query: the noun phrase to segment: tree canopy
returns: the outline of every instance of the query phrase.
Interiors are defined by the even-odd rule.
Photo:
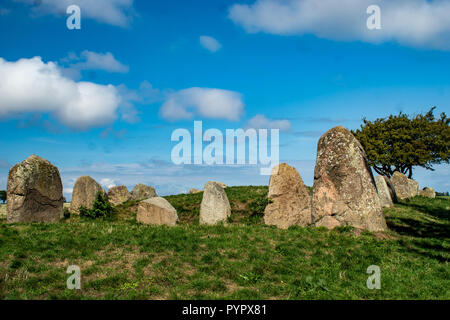
[[[4,190],[0,190],[0,201],[2,201],[4,203],[6,200],[7,196],[7,192]]]
[[[418,166],[425,168],[429,170],[434,170],[432,165],[443,163],[449,163],[450,129],[449,125],[450,120],[445,113],[441,113],[440,118],[435,118],[434,114],[435,106],[425,114],[420,114],[413,116],[409,116],[401,112],[397,115],[391,115],[387,118],[379,118],[374,121],[368,121],[365,117],[360,129],[352,132],[365,149],[369,163],[378,174],[390,177],[396,170],[412,178],[413,173],[413,167]]]

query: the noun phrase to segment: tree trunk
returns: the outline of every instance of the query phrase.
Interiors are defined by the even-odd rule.
[[[409,166],[408,171],[409,169],[409,173],[408,178],[411,179],[412,179],[413,174],[412,167],[413,166]]]

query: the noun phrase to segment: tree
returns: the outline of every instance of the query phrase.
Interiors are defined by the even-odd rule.
[[[433,164],[449,163],[450,131],[450,120],[445,113],[441,113],[440,119],[436,119],[433,114],[435,107],[433,107],[425,115],[419,114],[413,117],[411,117],[401,112],[397,115],[391,115],[387,118],[379,118],[372,122],[363,118],[364,123],[361,128],[352,132],[360,142],[365,150],[370,164],[378,174],[390,177],[396,171],[403,173],[412,179],[413,174],[413,167],[418,166],[434,171]]]
[[[2,203],[6,203],[5,202],[7,198],[7,192],[3,190],[0,190],[0,201],[2,201]]]
[[[88,209],[82,206],[79,209],[80,216],[94,219],[99,218],[109,218],[113,215],[114,211],[113,207],[110,203],[108,199],[107,195],[103,195],[101,192],[97,192],[96,200],[94,201],[92,209]]]

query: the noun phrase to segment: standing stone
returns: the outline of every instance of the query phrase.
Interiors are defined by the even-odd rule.
[[[386,176],[380,176],[380,175],[375,177],[375,181],[377,190],[381,203],[382,207],[392,207],[397,200],[396,197],[394,189],[389,180]]]
[[[408,179],[408,191],[411,198],[416,196],[419,195],[419,190],[420,190],[418,182],[412,179]]]
[[[224,189],[228,187],[225,183],[214,181],[212,182],[214,182],[218,184],[218,185]]]
[[[425,197],[432,198],[436,198],[436,194],[433,188],[425,187],[424,189],[419,191],[419,195]]]
[[[108,192],[108,194],[109,202],[115,206],[119,205],[127,201],[131,200],[131,195],[128,190],[125,186],[114,186],[116,187],[111,187]]]
[[[403,173],[397,171],[391,176],[390,180],[395,190],[395,192],[398,198],[403,200],[405,199],[414,197],[418,195],[419,191],[419,186],[418,182],[415,181],[406,177]]]
[[[200,193],[203,191],[193,188],[191,188],[189,192],[191,194],[195,194]]]
[[[160,197],[153,197],[145,200],[139,203],[137,217],[137,221],[144,224],[161,225],[175,226],[178,220],[177,210],[165,199]]]
[[[394,204],[397,203],[398,203],[398,198],[396,194],[395,189],[389,178],[387,176],[383,176],[384,179],[386,183],[392,200]]]
[[[227,223],[227,219],[231,214],[231,207],[229,201],[225,192],[223,188],[217,182],[210,181],[205,184],[200,210],[200,224],[213,225],[223,222],[223,223]]]
[[[131,193],[131,198],[138,201],[155,197],[157,197],[157,193],[153,187],[142,184],[137,184],[133,189]]]
[[[365,229],[371,231],[382,231],[387,229],[379,197],[375,186],[375,182],[362,146],[352,133],[342,126],[338,126],[325,133],[319,140],[314,178],[312,221],[316,226],[324,226],[330,228],[349,225],[359,229]]]
[[[274,225],[282,229],[286,229],[293,225],[304,226],[311,225],[312,198],[300,175],[296,169],[284,163],[274,167],[270,178],[268,198],[272,201],[265,207],[264,220],[265,224],[270,225]]]
[[[73,214],[79,214],[79,208],[82,206],[88,209],[92,209],[95,200],[96,200],[98,192],[101,192],[104,196],[106,193],[102,187],[92,178],[88,176],[82,176],[77,179],[75,183],[72,196],[72,200],[70,206],[70,212]]]
[[[59,170],[48,161],[35,155],[33,155],[10,169],[7,184],[7,223],[30,222],[57,222],[62,218],[63,210],[63,188],[60,176]]]

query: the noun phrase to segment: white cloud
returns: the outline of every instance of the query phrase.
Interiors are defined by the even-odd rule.
[[[404,45],[416,47],[426,47],[438,49],[450,49],[450,1],[446,0],[428,1],[424,0],[315,0],[258,0],[251,5],[239,4],[233,5],[230,9],[229,16],[235,23],[241,25],[250,33],[261,32],[280,35],[294,35],[313,34],[322,38],[343,41],[363,41],[371,43],[379,43],[389,41],[396,41]],[[368,30],[366,22],[369,16],[366,12],[368,5],[380,5],[382,30]]]
[[[81,59],[85,60],[76,64],[75,66],[83,70],[101,70],[113,73],[113,72],[122,73],[126,73],[129,71],[129,67],[116,60],[112,53],[108,52],[103,54],[86,50],[81,53]]]
[[[133,0],[39,0],[39,3],[35,0],[14,0],[16,1],[34,5],[32,9],[35,14],[42,14],[65,15],[67,7],[71,5],[76,5],[80,6],[82,19],[87,18],[93,19],[99,22],[121,27],[127,27],[134,16],[136,15],[133,6]]]
[[[49,112],[66,125],[75,129],[86,129],[92,127],[101,126],[113,122],[116,118],[116,112],[121,102],[121,99],[115,87],[111,85],[101,85],[90,82],[76,82],[62,75],[59,67],[53,62],[44,63],[40,57],[35,57],[31,59],[21,59],[15,62],[8,62],[0,57],[0,116],[8,116],[24,112]]]
[[[67,195],[68,201],[71,201],[74,186],[77,179],[80,175],[78,174],[74,174],[76,175],[71,174],[67,175],[63,174],[63,191],[64,195]],[[99,180],[97,180],[102,187],[107,190],[110,188],[114,187],[117,185],[115,180],[108,178],[102,178]],[[66,169],[62,169],[60,171],[62,172]],[[89,171],[89,174],[92,175],[92,172]],[[84,176],[87,173],[83,173]],[[88,170],[90,169],[85,169]]]
[[[263,129],[278,129],[281,131],[289,131],[291,128],[291,124],[289,120],[272,120],[267,118],[263,115],[256,115],[256,116],[252,118],[247,122],[246,127],[246,128]]]
[[[215,52],[219,50],[222,46],[215,38],[208,36],[200,36],[200,38],[199,40],[201,45],[206,49],[211,52]]]
[[[142,104],[150,104],[158,101],[162,99],[161,91],[158,89],[153,87],[152,84],[147,81],[142,81],[138,89],[134,90],[129,88],[124,84],[117,86],[117,88],[125,100]]]
[[[190,119],[194,118],[194,116],[198,116],[206,118],[223,119],[234,121],[238,121],[244,110],[244,105],[241,94],[237,92],[212,88],[202,88],[195,87],[178,91],[169,95],[167,99],[160,109],[160,115],[164,118],[173,121],[177,120]]]
[[[129,89],[126,85],[122,84],[117,87],[119,93],[122,98],[123,102],[120,110],[122,120],[129,123],[136,123],[140,121],[139,113],[134,106],[135,103],[143,105],[148,105],[156,102],[162,100],[162,95],[160,90],[154,87],[147,81],[142,81],[138,89]]]
[[[116,186],[116,182],[112,179],[108,178],[104,178],[100,180],[100,185],[103,187],[108,189]]]
[[[85,50],[79,56],[73,52],[70,52],[67,57],[60,59],[60,63],[65,67],[61,70],[63,75],[72,79],[77,80],[81,78],[81,71],[86,70],[96,70],[105,71],[111,73],[126,73],[129,71],[129,67],[123,64],[115,58],[113,54],[109,52],[103,53],[98,53],[86,50]]]
[[[155,187],[157,194],[161,196],[183,193],[188,193],[190,188],[203,189],[204,184],[210,180],[223,182],[230,186],[235,185],[268,185],[268,177],[259,174],[260,167],[255,165],[229,166],[183,165],[176,165],[169,161],[154,159],[150,159],[140,163],[95,163],[74,167],[61,167],[59,168],[64,185],[68,190],[72,188],[77,178],[83,175],[88,175],[100,183],[104,188],[108,188],[118,185],[125,185],[130,191],[137,183],[142,183]]]

